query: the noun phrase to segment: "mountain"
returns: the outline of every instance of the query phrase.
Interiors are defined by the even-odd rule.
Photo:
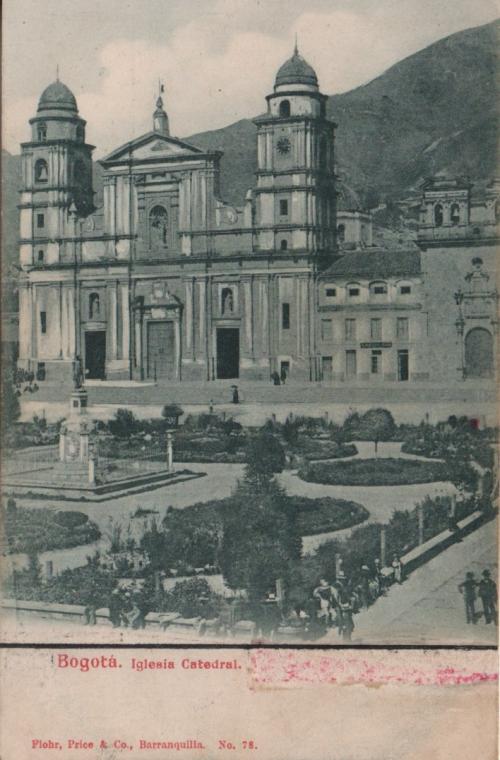
[[[500,22],[496,22],[451,35],[401,61],[367,84],[343,94],[330,96],[327,103],[327,114],[337,123],[336,140],[338,171],[369,205],[375,205],[379,199],[398,198],[415,189],[425,176],[441,172],[470,175],[473,180],[483,180],[495,174],[497,149],[496,112],[497,51]],[[241,120],[223,129],[192,135],[188,140],[205,148],[225,150],[221,168],[221,186],[224,197],[230,202],[241,203],[246,189],[254,185],[256,128],[251,120]]]
[[[480,184],[496,173],[497,141],[496,85],[498,73],[496,55],[500,22],[496,22],[457,33],[439,41],[396,64],[371,82],[348,92],[328,97],[327,114],[338,123],[336,142],[338,173],[359,195],[367,206],[376,206],[380,201],[401,199],[417,192],[419,184],[426,176],[440,172],[455,175],[467,174],[474,181]],[[202,148],[223,150],[224,154],[221,164],[221,193],[223,198],[234,205],[241,204],[248,189],[254,185],[256,165],[256,128],[251,119],[244,119],[221,129],[192,135],[186,139]],[[4,266],[17,260],[17,193],[20,183],[20,158],[3,152],[3,251]],[[94,177],[97,203],[102,196],[102,171],[97,164]]]

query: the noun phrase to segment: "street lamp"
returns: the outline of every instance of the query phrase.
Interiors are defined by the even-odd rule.
[[[462,380],[465,380],[466,374],[464,354],[464,343],[463,338],[465,327],[465,321],[462,310],[462,306],[464,299],[464,294],[460,287],[454,294],[454,298],[458,309],[458,315],[455,321],[455,326],[460,342],[461,364],[460,370],[462,376]]]

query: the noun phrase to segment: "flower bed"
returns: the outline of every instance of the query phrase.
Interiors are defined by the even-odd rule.
[[[298,473],[303,480],[329,485],[349,485],[382,486],[403,485],[443,481],[448,481],[447,467],[439,462],[425,462],[417,460],[390,458],[358,459],[330,462],[317,462],[309,463],[300,469]]]
[[[61,512],[48,508],[35,508],[17,507],[11,500],[9,505],[4,511],[4,528],[9,553],[20,553],[43,552],[56,549],[64,549],[92,543],[100,538],[101,534],[97,525],[88,519],[88,516],[80,512]]]

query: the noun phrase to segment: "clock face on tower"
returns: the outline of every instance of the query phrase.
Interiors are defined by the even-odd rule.
[[[290,141],[287,137],[283,137],[277,140],[277,148],[278,152],[282,155],[286,155],[290,152],[291,146]]]

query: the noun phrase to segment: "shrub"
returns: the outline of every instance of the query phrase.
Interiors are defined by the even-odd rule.
[[[138,422],[133,414],[129,409],[123,408],[119,408],[116,412],[114,417],[115,418],[109,421],[108,426],[111,433],[115,436],[121,438],[127,438],[134,434],[139,429]]]
[[[184,617],[190,618],[195,617],[215,617],[220,609],[221,597],[212,591],[206,579],[200,578],[193,578],[176,583],[172,590],[165,595],[162,606],[169,610],[178,612]]]
[[[277,438],[271,434],[267,433],[261,433],[251,440],[247,446],[247,471],[258,478],[266,478],[282,471],[286,463],[285,452],[283,447]]]
[[[57,524],[69,529],[75,528],[88,522],[88,515],[82,512],[76,511],[57,511],[54,516],[54,520]]]

